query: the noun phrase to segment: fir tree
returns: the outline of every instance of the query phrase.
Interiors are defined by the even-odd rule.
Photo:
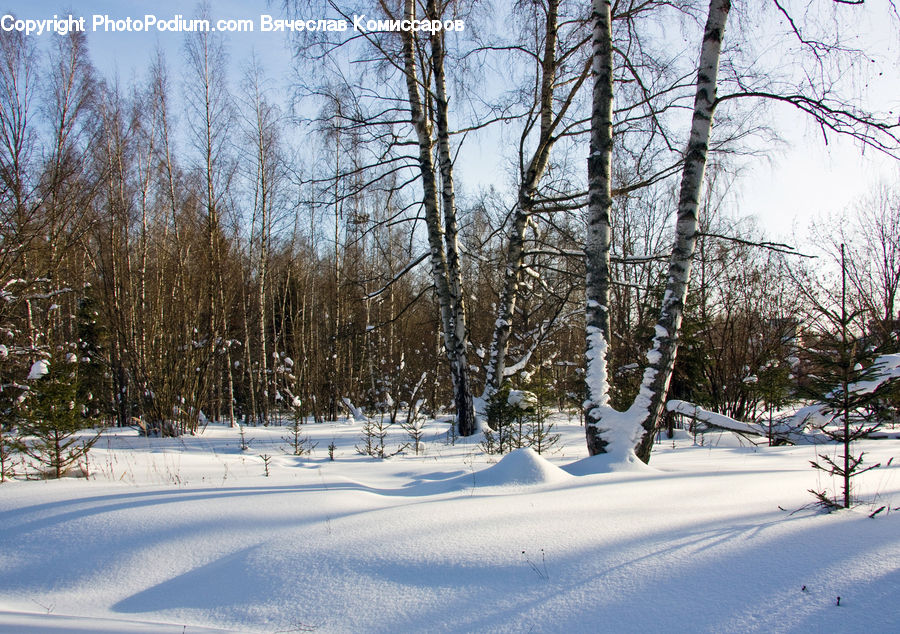
[[[77,356],[71,351],[60,358],[51,360],[46,374],[31,380],[18,409],[22,440],[21,451],[33,460],[49,477],[60,478],[84,457],[99,437],[98,433],[83,439],[78,433],[92,424],[93,419],[86,415],[86,409],[79,395],[77,367]]]
[[[11,427],[7,428],[2,420],[0,420],[0,483],[12,478],[15,476],[12,460],[15,453],[18,447],[18,441],[14,434],[14,428]]]
[[[792,398],[792,379],[791,369],[789,363],[772,360],[759,370],[756,375],[757,379],[752,391],[754,395],[760,399],[764,407],[762,419],[756,419],[768,426],[767,438],[770,446],[780,444],[773,431],[775,422],[775,411],[789,404]]]
[[[873,378],[872,353],[863,344],[862,338],[853,333],[855,323],[861,312],[848,310],[844,245],[841,245],[842,276],[840,305],[832,310],[820,304],[817,309],[831,327],[830,332],[821,337],[809,355],[816,368],[815,374],[808,379],[807,394],[824,405],[820,410],[825,418],[816,424],[825,436],[841,445],[842,453],[834,458],[827,454],[821,454],[810,464],[815,468],[840,479],[842,494],[831,496],[824,490],[810,490],[823,506],[830,509],[849,508],[852,502],[851,479],[881,465],[878,464],[863,466],[864,452],[856,453],[852,452],[852,443],[874,431],[880,424],[873,406],[879,396],[879,390],[869,391],[860,387]]]
[[[102,363],[104,343],[106,338],[105,330],[98,322],[98,312],[97,303],[90,295],[80,298],[76,317],[78,348],[75,352],[78,356],[78,397],[87,409],[87,415],[91,418],[102,418],[111,417],[114,413],[109,403],[103,403],[100,395],[107,393]]]

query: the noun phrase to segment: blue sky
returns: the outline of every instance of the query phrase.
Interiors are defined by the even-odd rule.
[[[738,180],[733,207],[738,215],[755,215],[774,237],[789,239],[794,230],[802,237],[811,220],[848,209],[879,182],[900,182],[900,174],[896,162],[832,134],[825,145],[820,130],[787,108],[772,109],[772,124],[785,142],[768,153],[768,159],[755,159]],[[107,76],[118,75],[120,82],[142,76],[157,46],[164,50],[176,76],[182,55],[183,35],[167,33],[88,33],[93,63]],[[114,18],[140,17],[149,12],[163,20],[179,14],[188,19],[197,13],[197,5],[190,0],[178,2],[171,0],[135,1],[96,0],[69,4],[40,0],[6,2],[4,13],[10,11],[21,17],[43,18],[70,13],[90,19],[91,14],[107,14]],[[892,101],[895,114],[900,112],[900,53],[897,24],[868,18],[857,26],[867,49],[871,47],[882,75],[859,87],[855,99],[874,108],[883,108]],[[291,56],[284,34],[257,32],[227,34],[234,83],[239,79],[252,52],[259,57],[271,81],[283,88],[283,94],[288,96],[291,79]],[[464,149],[459,166],[460,180],[471,190],[483,184],[505,184],[507,177],[482,144]],[[260,13],[281,17],[281,3],[258,0],[218,0],[212,4],[212,18],[252,18],[258,26]],[[52,34],[41,36],[43,42]]]

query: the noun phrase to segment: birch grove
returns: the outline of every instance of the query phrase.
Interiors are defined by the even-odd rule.
[[[815,274],[815,266],[742,215],[728,189],[739,188],[739,171],[758,160],[762,110],[779,107],[809,115],[826,135],[844,134],[888,154],[897,152],[897,127],[890,118],[855,107],[825,72],[851,53],[803,25],[787,2],[767,10],[790,18],[780,35],[800,52],[767,75],[753,67],[753,26],[734,20],[728,0],[710,0],[702,15],[685,3],[535,0],[513,6],[454,0],[361,0],[350,3],[286,3],[296,17],[314,9],[337,19],[463,21],[465,30],[294,31],[287,45],[294,74],[286,83],[257,61],[234,55],[239,44],[222,33],[192,33],[147,58],[146,68],[127,81],[106,76],[90,65],[89,41],[77,33],[40,43],[11,31],[0,35],[0,433],[12,430],[34,365],[74,355],[86,365],[70,377],[93,420],[163,434],[199,433],[209,421],[244,425],[417,413],[453,423],[449,439],[478,436],[489,404],[510,391],[532,392],[584,425],[588,452],[618,462],[649,459],[655,432],[664,427],[667,401],[676,399],[764,430],[760,416],[789,401],[805,378],[783,340],[802,336],[811,300],[797,290]],[[881,355],[894,353],[897,303],[896,190],[886,186],[855,223],[833,233],[847,244],[848,302]],[[818,53],[821,63],[810,84],[786,81],[804,74]],[[692,38],[689,55],[669,41],[675,31]],[[847,5],[833,10],[841,18],[866,8]]]

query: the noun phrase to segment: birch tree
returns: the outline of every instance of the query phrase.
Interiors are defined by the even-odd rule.
[[[200,175],[206,235],[205,256],[208,268],[207,289],[207,331],[214,360],[222,359],[223,363],[215,363],[216,377],[214,384],[218,397],[214,401],[213,415],[218,418],[222,413],[234,424],[234,384],[230,334],[229,301],[226,291],[225,253],[229,244],[225,237],[224,217],[227,207],[226,202],[234,170],[230,155],[229,136],[233,121],[231,97],[226,84],[226,54],[223,41],[210,32],[198,32],[186,41],[186,50],[192,81],[189,99],[193,112],[191,132],[199,160],[197,166]],[[225,384],[224,395],[221,386],[222,380]]]
[[[588,234],[586,241],[586,376],[588,393],[584,408],[587,444],[590,455],[608,454],[613,461],[648,460],[655,426],[662,411],[674,364],[697,231],[697,213],[706,162],[715,103],[719,62],[726,23],[731,7],[729,0],[711,0],[705,25],[696,80],[692,123],[684,160],[679,194],[675,241],[669,262],[668,277],[660,313],[639,392],[628,410],[619,413],[609,405],[607,358],[610,336],[609,302],[610,296],[610,231],[612,156],[613,53],[611,2],[594,0],[592,9],[594,65],[592,71],[594,82],[590,152],[588,164],[589,203]]]
[[[526,254],[526,232],[534,214],[541,202],[538,187],[547,169],[553,147],[559,139],[571,133],[572,120],[565,118],[589,72],[589,67],[576,62],[574,71],[564,72],[564,61],[574,56],[581,45],[580,41],[559,43],[560,1],[549,0],[536,11],[543,17],[542,47],[532,52],[536,68],[535,77],[534,103],[526,117],[520,141],[518,185],[502,272],[502,281],[491,342],[482,399],[486,404],[497,391],[507,375],[507,354],[515,316],[523,265]],[[538,138],[530,155],[525,150],[527,141],[536,125]],[[556,93],[561,86],[563,94],[558,97]]]
[[[268,423],[271,381],[269,363],[270,346],[267,335],[270,296],[269,273],[276,208],[281,200],[285,168],[281,151],[280,129],[281,117],[279,110],[270,100],[262,69],[254,58],[245,76],[244,87],[248,97],[248,108],[246,132],[247,154],[244,160],[251,185],[253,206],[251,222],[250,267],[256,271],[256,297],[257,337],[255,346],[250,345],[249,329],[246,327],[245,357],[251,383],[249,393],[253,412],[259,422]],[[254,347],[258,354],[251,353]]]
[[[601,2],[594,2],[594,109],[592,113],[592,142],[589,161],[589,215],[586,251],[587,273],[587,398],[585,404],[587,445],[591,454],[611,454],[614,460],[649,460],[655,426],[663,411],[677,351],[694,250],[699,231],[698,206],[710,142],[711,120],[718,105],[735,101],[788,105],[810,117],[827,137],[834,133],[847,135],[873,149],[895,157],[900,155],[900,138],[895,116],[869,113],[837,93],[837,83],[847,66],[869,60],[862,51],[845,45],[837,32],[841,23],[836,13],[842,10],[862,11],[861,3],[834,2],[824,6],[820,13],[801,13],[812,25],[808,30],[793,16],[786,3],[774,2],[776,12],[787,21],[786,35],[794,42],[790,62],[773,71],[779,78],[770,80],[754,68],[755,60],[744,65],[730,58],[725,77],[732,91],[717,95],[722,41],[731,6],[729,0],[710,0],[695,82],[692,124],[682,164],[674,237],[661,307],[638,394],[626,411],[616,411],[609,406],[607,360],[609,341],[609,199],[607,195],[611,149],[606,131],[612,124],[606,113],[612,100],[611,53],[610,9]],[[747,132],[738,130],[737,139]],[[752,48],[751,41],[741,42]]]
[[[35,189],[33,169],[36,140],[30,119],[33,114],[36,66],[34,43],[19,31],[0,33],[0,227],[0,278],[4,283],[11,273],[25,276],[22,268],[24,251],[37,234],[29,229],[34,223],[38,204],[34,199]]]
[[[433,280],[441,314],[444,346],[450,365],[458,432],[463,436],[473,435],[476,428],[467,354],[468,338],[462,288],[456,207],[449,133],[448,102],[444,64],[443,32],[433,32],[430,37],[430,69],[419,68],[418,59],[421,45],[416,31],[401,31],[403,43],[403,64],[411,117],[419,149],[418,159],[423,191],[423,202]],[[414,0],[405,0],[403,14],[405,20],[416,20],[416,4]],[[425,18],[436,19],[440,17],[435,0],[428,0]],[[433,96],[435,123],[427,116],[425,100],[430,92]],[[434,149],[437,148],[438,166],[434,162]],[[438,191],[438,174],[440,178],[440,195]]]

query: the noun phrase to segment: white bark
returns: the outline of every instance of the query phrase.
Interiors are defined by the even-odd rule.
[[[804,410],[798,411],[799,416],[795,415],[785,419],[776,421],[770,428],[769,424],[739,421],[723,414],[708,411],[695,404],[679,400],[669,400],[666,405],[666,409],[670,412],[680,414],[696,421],[705,428],[732,432],[744,436],[748,435],[763,438],[770,438],[789,444],[815,444],[827,442],[827,437],[820,432],[815,431],[814,424],[819,421],[804,415]]]
[[[613,60],[611,6],[609,0],[594,0],[592,8],[593,36],[593,58],[592,75],[594,80],[590,148],[588,163],[589,215],[585,248],[586,270],[586,400],[584,404],[586,435],[589,453],[593,455],[607,452],[612,439],[609,423],[603,420],[604,413],[608,415],[608,382],[607,357],[610,327],[609,305],[610,293],[610,215],[612,204],[611,188],[613,87]]]
[[[586,405],[586,432],[590,454],[609,453],[615,460],[629,460],[635,456],[648,462],[656,423],[662,414],[673,370],[689,281],[698,225],[697,213],[705,169],[716,96],[718,69],[727,18],[731,8],[730,0],[711,0],[701,48],[692,123],[682,174],[677,216],[675,241],[670,259],[667,284],[660,313],[639,392],[628,411],[623,413],[614,412],[607,404],[606,347],[608,340],[608,244],[608,223],[602,223],[602,215],[611,207],[599,204],[605,193],[601,188],[608,172],[596,176],[589,183],[591,199],[597,198],[596,208],[592,203],[588,241],[588,268],[587,375],[589,395]],[[595,0],[594,19],[595,78],[603,80],[602,67],[607,61],[605,41],[598,43],[598,32],[605,29],[607,10],[601,11],[606,2]],[[593,128],[603,127],[606,122],[597,106],[597,90],[595,86],[595,104]],[[592,259],[594,241],[600,243],[597,250],[601,255],[606,244],[606,262],[599,257]],[[598,236],[593,235],[593,223],[598,218]],[[592,144],[592,162],[595,150]]]
[[[441,170],[444,226],[441,225],[441,206],[438,199],[437,179],[433,156],[434,146],[433,127],[425,112],[416,61],[416,34],[410,31],[403,31],[404,68],[411,113],[411,120],[416,132],[419,149],[419,164],[423,185],[423,204],[429,244],[432,274],[441,312],[444,345],[450,364],[459,433],[464,436],[473,434],[476,430],[467,359],[467,335],[459,263],[459,255],[447,116],[447,100],[444,87],[442,45],[439,38],[432,38],[432,69],[435,75],[438,155]],[[415,19],[415,4],[413,0],[405,0],[404,18]],[[429,1],[429,8],[433,10],[433,3]]]
[[[558,138],[556,134],[566,113],[587,75],[587,69],[576,78],[554,113],[555,100],[554,87],[558,79],[558,22],[559,0],[548,0],[544,28],[544,48],[540,58],[540,95],[537,103],[540,121],[537,145],[529,161],[522,156],[523,171],[520,176],[517,199],[508,240],[502,286],[498,303],[497,316],[491,341],[482,401],[486,404],[510,374],[506,364],[509,340],[513,326],[524,260],[526,255],[525,238],[530,219],[535,209],[535,199],[538,187],[548,165],[551,151]]]

